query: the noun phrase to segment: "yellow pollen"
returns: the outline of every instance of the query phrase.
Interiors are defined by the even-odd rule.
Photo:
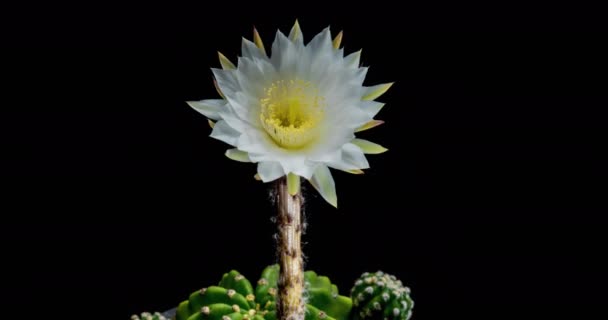
[[[323,97],[319,96],[318,89],[312,86],[310,82],[297,79],[294,80],[282,80],[272,83],[270,87],[265,88],[265,96],[260,99],[261,109],[260,119],[263,126],[266,131],[275,142],[282,147],[288,149],[298,149],[306,146],[319,136],[318,126],[324,115],[325,102]]]

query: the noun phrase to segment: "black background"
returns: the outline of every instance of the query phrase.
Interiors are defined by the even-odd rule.
[[[254,24],[269,47],[277,27],[287,33],[297,17],[307,40],[330,24],[334,34],[343,29],[346,52],[363,49],[362,65],[371,66],[366,84],[396,81],[396,85],[379,100],[388,102],[378,117],[387,123],[361,136],[389,147],[389,153],[368,157],[371,167],[363,177],[334,172],[340,208],[336,211],[307,187],[308,232],[305,237],[308,268],[329,276],[346,294],[359,273],[380,269],[398,276],[411,287],[416,304],[414,319],[496,319],[603,318],[593,310],[605,304],[605,226],[600,202],[605,195],[606,165],[598,156],[605,149],[606,63],[605,37],[599,8],[551,5],[495,6],[482,5],[420,6],[371,3],[339,5],[300,3],[238,5],[234,3],[96,5],[52,3],[3,9],[0,163],[2,210],[3,299],[7,310],[22,316],[125,319],[134,312],[170,309],[198,288],[217,282],[224,271],[237,269],[255,281],[263,267],[274,261],[272,207],[269,200],[270,187],[252,179],[256,166],[229,161],[222,155],[227,146],[210,138],[205,118],[188,107],[183,101],[216,97],[209,67],[218,67],[216,49],[234,60],[240,49],[240,36],[249,38]]]

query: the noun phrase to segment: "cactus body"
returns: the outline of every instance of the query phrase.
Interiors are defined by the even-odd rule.
[[[156,312],[153,314],[152,314],[148,312],[144,312],[140,314],[142,315],[133,315],[131,316],[131,320],[166,320],[168,319],[161,314],[157,312]]]
[[[176,314],[176,320],[277,320],[276,302],[278,291],[277,286],[279,275],[279,265],[272,265],[265,269],[257,283],[255,290],[250,282],[243,276],[235,270],[225,274],[217,286],[211,286],[192,293],[188,300],[179,304]],[[310,270],[304,274],[307,291],[306,295],[307,299],[305,320],[348,320],[352,305],[350,297],[340,296],[337,287],[330,282],[329,278],[318,275]]]
[[[336,285],[332,284],[328,277],[318,275],[312,271],[306,271],[304,275],[305,289],[304,297],[306,302],[305,320],[410,320],[414,303],[410,296],[410,290],[393,276],[379,271],[375,273],[364,273],[356,282],[351,291],[351,297],[340,296]],[[277,320],[277,309],[279,265],[272,265],[264,269],[255,287],[245,277],[235,270],[225,274],[217,286],[211,286],[192,293],[187,300],[179,304],[174,320]],[[133,315],[131,320],[168,320],[159,313],[152,314],[144,312],[141,316]]]
[[[355,283],[355,285],[351,291],[351,296],[353,303],[353,320],[374,319],[378,319],[387,320],[391,319],[400,320],[407,320],[411,317],[414,304],[413,300],[409,296],[410,290],[408,287],[404,287],[401,282],[391,275],[379,271],[375,273],[364,273]]]

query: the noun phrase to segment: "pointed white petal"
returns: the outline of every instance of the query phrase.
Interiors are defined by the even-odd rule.
[[[255,59],[267,59],[267,57],[265,53],[252,42],[248,40],[243,37],[242,40],[242,44],[241,48],[242,52],[242,57],[246,58]],[[240,63],[239,66],[240,68]]]
[[[362,97],[362,101],[363,100],[369,101],[374,100],[386,92],[394,83],[395,82],[393,82],[389,83],[381,84],[370,87],[365,87],[366,91]]]
[[[356,169],[365,169],[369,168],[369,164],[362,150],[357,146],[352,143],[347,143],[342,147],[342,151],[340,160],[336,161],[328,162],[327,165],[331,167],[339,170],[346,171]]]
[[[339,161],[341,158],[341,154],[342,152],[340,148],[336,149],[335,148],[331,148],[331,149],[326,150],[317,154],[313,154],[309,155],[309,159],[312,161],[321,162],[328,163],[326,162]],[[348,141],[353,141],[351,140],[355,137],[352,134],[353,138],[348,139]],[[341,143],[342,145],[345,143]]]
[[[277,31],[274,42],[273,41],[271,52],[271,57],[270,59],[272,64],[276,70],[285,74],[290,74],[295,71],[297,63],[297,59],[299,58],[298,52],[296,49],[296,45],[290,40],[281,32]]]
[[[349,110],[344,113],[343,117],[340,122],[341,126],[347,127],[354,130],[362,126],[371,120],[371,117],[369,116],[369,112],[360,108],[349,108]]]
[[[357,69],[356,70],[355,74],[352,80],[352,83],[357,85],[358,86],[362,86],[366,76],[369,69],[368,67],[361,67]]]
[[[211,69],[219,87],[221,92],[227,97],[231,96],[236,92],[240,91],[240,87],[236,78],[235,70],[224,70],[215,68],[211,68]]]
[[[248,153],[239,150],[235,148],[231,149],[228,149],[225,154],[226,156],[232,160],[240,162],[252,162],[249,158]]]
[[[225,96],[219,87],[219,86],[216,79],[213,79],[214,86],[216,90],[222,99],[225,99]]]
[[[387,151],[389,150],[380,145],[367,140],[361,139],[355,139],[351,142],[359,147],[364,153],[369,154],[379,154]]]
[[[265,161],[263,162],[259,162],[257,168],[258,174],[260,178],[263,182],[269,182],[277,179],[285,175],[283,170],[281,166],[278,162]]]
[[[250,153],[250,157],[254,162],[263,161],[268,161],[267,155],[274,154],[280,152],[279,147],[274,144],[271,140],[266,133],[259,130],[253,129],[246,129],[243,133],[239,138],[237,145],[238,149]]]
[[[361,104],[361,109],[365,112],[366,112],[368,116],[370,119],[376,116],[383,107],[384,107],[385,103],[374,101],[362,101]]]
[[[278,160],[283,168],[283,169],[286,174],[293,173],[304,178],[309,179],[316,168],[316,164],[311,162],[307,160],[305,155],[301,154],[297,154],[286,153],[282,150],[283,153],[276,153],[272,156]]]
[[[259,104],[259,98],[265,96],[264,88],[268,86],[275,76],[274,68],[270,64],[258,63],[261,59],[254,58],[240,57],[238,60],[238,69],[235,73],[235,75],[242,91],[255,98],[255,102]],[[260,51],[255,46],[253,50]]]
[[[187,104],[200,113],[211,119],[216,120],[220,119],[219,113],[226,103],[226,101],[222,99],[206,99],[208,100],[194,101],[187,101]]]
[[[365,169],[369,168],[369,164],[367,161],[367,159],[359,147],[351,143],[346,143],[342,149],[342,160],[353,165],[358,169]]]
[[[303,35],[297,19],[296,20],[289,34],[289,39],[296,44],[301,45],[303,45]]]
[[[314,171],[318,164],[310,161],[305,160],[303,164],[298,165],[293,171],[293,173],[297,174],[297,175],[307,179],[310,179]]]
[[[345,57],[344,60],[346,66],[352,68],[358,68],[360,64],[360,59],[362,51],[363,50],[359,50],[359,51],[354,52]]]
[[[333,206],[337,208],[337,198],[334,180],[328,167],[324,165],[319,165],[315,171],[311,179],[309,180],[311,184],[321,195],[325,200]]]
[[[234,146],[236,146],[238,139],[241,134],[237,131],[228,125],[226,121],[220,120],[215,125],[210,136],[211,137],[222,141]]]
[[[208,119],[208,123],[211,128],[213,128],[215,126],[215,122],[213,122],[213,121]]]
[[[224,55],[220,52],[218,50],[218,54],[219,60],[221,65],[224,70],[231,70],[236,69],[236,66]]]
[[[246,121],[237,116],[233,109],[228,105],[220,111],[219,114],[222,120],[226,122],[229,126],[237,131],[242,132],[251,127]]]
[[[331,53],[333,52],[333,48],[332,44],[331,35],[329,27],[326,27],[322,32],[318,34],[308,43],[306,47],[309,53],[318,54]]]

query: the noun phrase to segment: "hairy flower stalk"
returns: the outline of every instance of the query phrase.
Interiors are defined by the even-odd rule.
[[[281,320],[303,320],[305,315],[305,303],[303,299],[304,281],[303,260],[301,246],[302,222],[302,214],[301,210],[302,200],[302,196],[299,190],[299,177],[280,178],[276,183],[276,190],[278,210],[277,222],[278,230],[278,250],[280,269],[278,287],[277,318]]]

